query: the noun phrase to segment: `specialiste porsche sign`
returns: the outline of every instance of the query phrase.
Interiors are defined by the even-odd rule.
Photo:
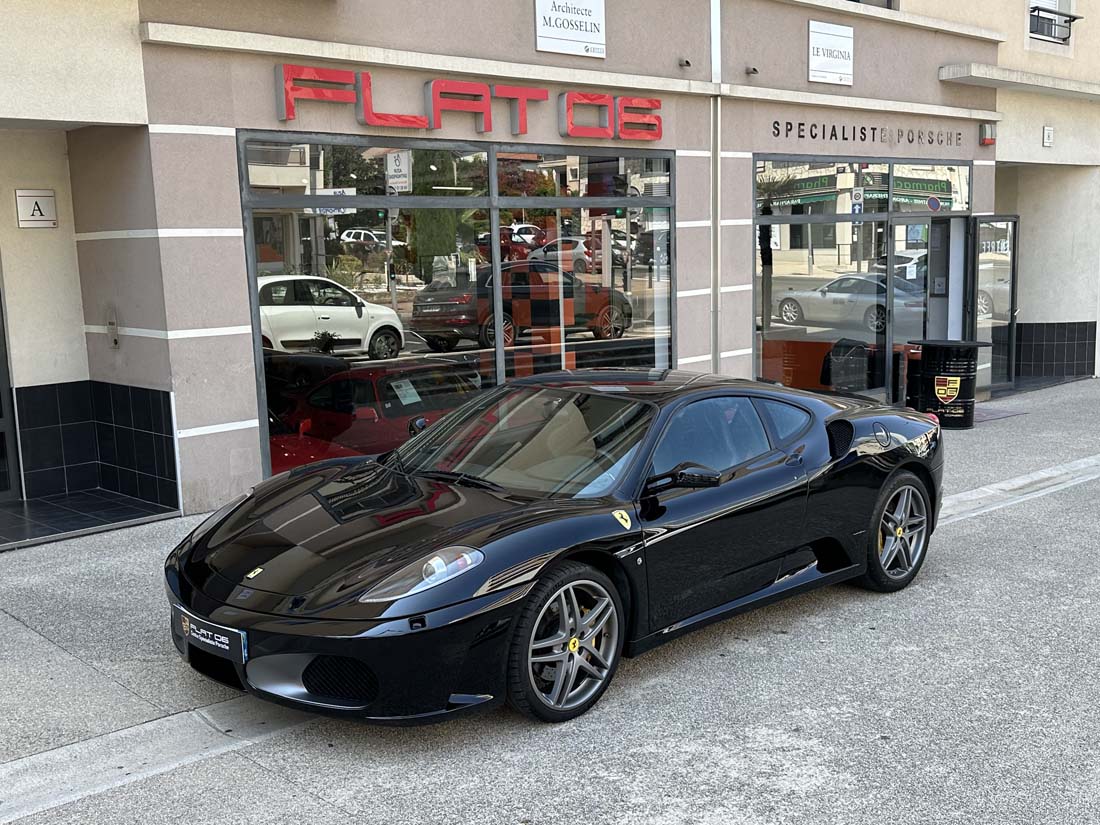
[[[547,88],[454,79],[435,79],[425,82],[423,108],[420,112],[397,113],[377,111],[374,105],[374,87],[370,72],[281,64],[275,66],[277,117],[284,122],[297,118],[297,101],[308,100],[354,105],[358,119],[363,125],[419,131],[442,129],[444,113],[461,113],[468,117],[473,116],[476,130],[481,133],[494,132],[492,105],[494,100],[507,100],[510,110],[510,133],[518,137],[528,133],[528,115],[544,117],[550,94]],[[662,137],[661,100],[657,98],[622,96],[579,90],[561,92],[556,100],[559,133],[564,137],[603,140],[657,141]]]

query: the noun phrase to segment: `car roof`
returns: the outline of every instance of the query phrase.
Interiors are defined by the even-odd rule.
[[[695,393],[718,389],[743,390],[762,397],[787,398],[793,401],[813,402],[838,410],[864,405],[864,401],[836,396],[825,396],[791,388],[765,381],[756,381],[728,376],[671,369],[621,368],[594,368],[583,370],[566,370],[509,380],[509,386],[573,389],[611,394],[617,397],[666,405],[682,397]]]
[[[347,289],[332,279],[317,275],[297,274],[271,274],[258,276],[257,281],[259,285],[281,281],[310,279],[315,280],[319,280],[334,284],[346,290]]]

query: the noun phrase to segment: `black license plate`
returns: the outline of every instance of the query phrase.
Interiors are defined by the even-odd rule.
[[[188,644],[214,655],[242,664],[247,660],[247,639],[243,631],[216,624],[196,617],[178,605],[173,605],[172,618],[174,629],[181,634]]]

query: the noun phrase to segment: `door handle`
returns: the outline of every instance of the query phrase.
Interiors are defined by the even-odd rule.
[[[803,466],[804,461],[801,453],[795,453],[789,455],[785,461],[785,466],[795,467],[799,467]]]
[[[331,316],[327,315],[320,315],[318,320],[331,320]]]

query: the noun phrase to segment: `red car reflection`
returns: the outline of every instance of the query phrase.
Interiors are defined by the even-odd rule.
[[[269,443],[272,473],[277,474],[302,465],[332,458],[350,457],[360,455],[357,451],[292,430],[275,416],[269,413]]]
[[[293,398],[290,410],[281,417],[286,426],[311,438],[335,444],[359,454],[378,454],[394,449],[408,439],[410,421],[423,416],[431,423],[481,390],[481,380],[477,372],[452,364],[398,364],[357,367],[329,377]]]
[[[591,331],[596,338],[619,339],[632,324],[632,307],[626,295],[618,289],[580,279],[547,261],[505,261],[501,266],[502,281],[504,345],[513,346],[516,337],[538,328],[557,328],[563,321],[567,332]],[[409,329],[421,335],[432,350],[440,352],[453,350],[461,339],[475,339],[483,349],[493,346],[494,330],[491,267],[477,269],[477,289],[467,280],[456,285],[434,281],[416,295]],[[566,302],[564,320],[558,298]]]

